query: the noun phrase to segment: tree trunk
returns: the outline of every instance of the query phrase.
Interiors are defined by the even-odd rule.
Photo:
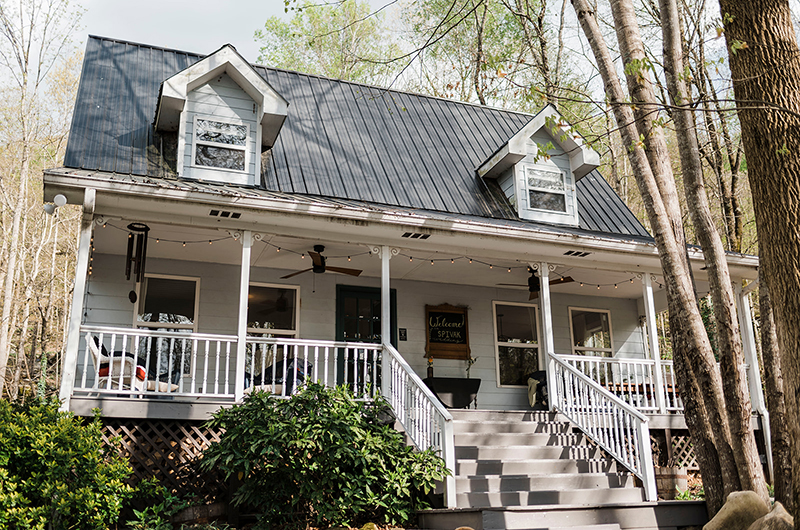
[[[731,71],[755,213],[762,267],[772,303],[778,339],[787,413],[787,425],[790,429],[793,483],[793,516],[800,521],[800,418],[797,411],[800,398],[800,328],[800,270],[797,260],[800,255],[800,208],[797,201],[800,196],[800,69],[800,57],[788,0],[751,0],[747,2],[728,0],[721,0],[720,5],[729,55]]]
[[[735,304],[735,299],[724,248],[713,220],[705,189],[703,171],[689,95],[683,76],[684,71],[678,8],[675,0],[659,0],[663,41],[665,75],[671,103],[676,107],[672,112],[681,163],[687,205],[706,263],[716,321],[723,389],[733,452],[742,489],[754,490],[768,503],[769,496],[751,423],[751,404],[746,376],[740,368],[745,363]]]
[[[791,446],[787,426],[786,407],[784,399],[784,389],[776,331],[768,289],[760,271],[759,287],[760,325],[765,392],[770,421],[769,426],[771,434],[774,482],[774,492],[775,500],[781,502],[790,512],[793,508],[794,500],[792,496],[792,481]]]

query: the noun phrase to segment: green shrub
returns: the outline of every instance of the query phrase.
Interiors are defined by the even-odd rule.
[[[99,417],[85,424],[70,413],[58,411],[58,401],[35,401],[23,406],[0,400],[0,528],[19,530],[104,529],[117,520],[123,504],[131,495],[133,489],[125,483],[131,472],[127,462],[116,455],[106,455],[104,451]]]
[[[241,485],[232,498],[235,504],[255,509],[260,514],[258,528],[273,526],[318,527],[348,525],[369,519],[394,524],[406,522],[416,510],[426,506],[423,497],[446,472],[444,461],[429,450],[418,453],[404,444],[402,435],[381,420],[381,412],[389,408],[381,398],[371,404],[357,401],[345,388],[328,389],[312,383],[290,399],[278,399],[264,392],[251,393],[241,405],[219,411],[210,422],[212,427],[226,430],[220,442],[211,446],[204,454],[202,465],[207,470],[215,468],[240,480]]]

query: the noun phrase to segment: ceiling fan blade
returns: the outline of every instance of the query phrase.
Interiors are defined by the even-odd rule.
[[[281,277],[281,279],[287,279],[306,272],[313,270],[312,268],[308,268],[308,269],[303,270],[292,273],[285,276]]]
[[[326,271],[336,272],[353,276],[359,276],[362,272],[362,270],[353,269],[340,267],[331,266],[327,266]]]
[[[533,300],[538,298],[539,294],[538,290],[537,292],[531,292],[529,296],[529,300]]]
[[[324,262],[322,257],[320,253],[312,251],[309,251],[308,253],[312,260],[313,264],[319,267],[324,266]]]
[[[550,283],[551,286],[560,284],[573,282],[574,280],[572,277],[568,276],[553,280]]]

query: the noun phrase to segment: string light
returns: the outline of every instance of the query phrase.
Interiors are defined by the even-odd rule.
[[[431,263],[432,267],[434,265],[434,261],[432,258]]]
[[[278,252],[278,254],[281,250],[281,248],[279,247],[277,247],[276,252]]]
[[[470,265],[471,263],[472,265],[473,261],[470,257],[469,262]]]
[[[349,263],[351,261],[351,257],[349,256],[347,257]]]
[[[493,265],[491,263],[489,266],[490,269],[493,269]]]
[[[597,285],[597,290],[600,290],[600,285]]]
[[[413,262],[413,257],[409,256],[409,262]]]
[[[305,258],[305,254],[301,254],[301,259],[304,259]]]
[[[454,260],[455,259],[451,258],[451,264],[454,264]]]
[[[212,245],[212,240],[209,240],[209,245]]]
[[[183,245],[184,248],[186,246],[186,242],[184,240]]]
[[[614,284],[614,288],[617,289],[618,287],[618,285],[616,284]]]
[[[631,278],[630,281],[631,284],[635,283],[634,282],[634,278]]]
[[[107,223],[105,221],[103,224],[103,228],[106,228],[107,227]]]
[[[508,273],[511,273],[512,271],[511,267],[508,268]]]
[[[584,283],[582,282],[580,282],[580,287],[583,287],[584,285]]]
[[[159,243],[160,241],[160,240],[158,237],[156,240],[156,243]]]

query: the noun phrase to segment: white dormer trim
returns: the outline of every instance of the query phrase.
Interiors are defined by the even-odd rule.
[[[271,147],[275,142],[281,127],[286,118],[288,110],[288,102],[263,79],[248,62],[244,60],[231,44],[227,44],[217,51],[164,81],[162,85],[156,116],[155,126],[157,130],[178,131],[182,120],[181,115],[186,104],[188,94],[194,89],[207,83],[216,76],[225,73],[235,82],[254,100],[258,108],[257,122],[261,125],[258,132],[262,146]]]
[[[555,143],[569,155],[570,167],[576,181],[598,167],[600,163],[599,153],[586,145],[582,137],[578,134],[564,121],[562,116],[553,105],[549,104],[510,139],[493,155],[476,169],[478,176],[488,178],[496,178],[520,161],[528,154],[526,150],[526,142],[541,129],[545,130],[552,138]],[[556,125],[552,130],[547,124],[551,119],[555,121]]]

